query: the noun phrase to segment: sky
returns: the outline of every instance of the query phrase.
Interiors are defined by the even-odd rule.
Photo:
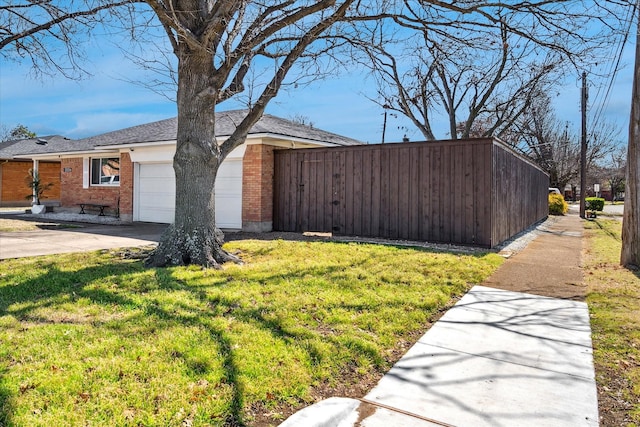
[[[93,75],[81,81],[68,80],[60,76],[35,78],[28,63],[8,62],[0,58],[0,125],[10,129],[20,123],[41,136],[57,134],[76,139],[176,116],[176,105],[172,101],[130,81],[145,78],[145,74],[126,59],[117,48],[103,47],[89,49],[92,53],[85,66]],[[280,93],[268,106],[267,113],[286,118],[301,116],[311,121],[314,127],[370,143],[380,143],[385,111],[367,98],[375,95],[375,86],[362,71],[354,70]],[[621,143],[625,142],[628,126],[634,57],[635,37],[631,37],[622,58],[620,71],[611,90],[609,100],[602,110],[602,120],[615,123],[621,128]],[[567,79],[553,99],[558,117],[571,123],[576,130],[580,130],[580,79],[577,74],[574,79]],[[389,142],[400,141],[404,135],[415,141],[423,138],[407,119],[401,116],[388,114],[385,140]],[[602,85],[605,81],[589,75],[590,97],[589,109],[592,114],[602,107],[603,93],[598,94],[597,85]],[[438,137],[447,138],[445,119],[434,126]],[[221,109],[239,108],[239,105],[223,105]]]

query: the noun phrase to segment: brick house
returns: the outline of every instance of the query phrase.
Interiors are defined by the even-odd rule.
[[[36,167],[43,182],[54,184],[51,188],[45,192],[42,203],[52,206],[60,205],[60,159],[53,159],[35,163],[29,159],[15,157],[27,152],[35,150],[42,146],[52,149],[64,144],[68,139],[58,135],[28,139],[0,142],[0,206],[29,206],[32,202],[26,197],[31,191],[27,181],[30,169]]]
[[[106,214],[119,215],[122,221],[136,221],[170,223],[174,220],[175,180],[172,164],[176,141],[177,119],[171,118],[66,143],[52,151],[41,147],[23,155],[40,162],[59,161],[61,172],[60,209],[77,211],[80,203],[107,204]],[[355,140],[270,115],[264,115],[250,131],[245,143],[231,152],[220,167],[216,182],[216,219],[219,227],[225,229],[241,229],[247,231],[271,231],[272,225],[274,151],[280,149],[344,146],[362,144]],[[234,131],[234,123],[239,123],[244,116],[242,109],[216,113],[216,137],[222,141]]]

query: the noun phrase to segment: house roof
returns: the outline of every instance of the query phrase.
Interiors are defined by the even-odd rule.
[[[38,154],[62,151],[66,151],[73,146],[74,141],[59,135],[51,135],[34,138],[12,140],[0,142],[0,159],[11,159],[16,156],[28,153]]]
[[[36,154],[67,153],[92,151],[101,147],[170,141],[175,141],[177,133],[177,117],[167,119],[114,131],[90,137],[49,146],[39,146],[35,144],[31,148],[15,154],[25,155]],[[327,143],[341,146],[356,145],[362,145],[360,141],[267,114],[265,114],[251,129],[248,136],[261,135],[298,139],[310,142]],[[233,110],[216,113],[216,137],[225,137],[232,134],[236,126],[245,116],[247,110]]]

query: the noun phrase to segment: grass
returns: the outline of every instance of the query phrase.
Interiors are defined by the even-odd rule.
[[[602,425],[640,425],[640,272],[627,269],[619,266],[619,260],[621,245],[621,222],[616,220],[600,219],[586,222],[589,247],[585,257],[585,275],[588,287],[587,301],[590,309],[593,334],[594,356],[599,393],[600,407]]]
[[[371,244],[247,240],[228,243],[226,249],[240,253],[245,265],[227,265],[217,272],[193,267],[145,269],[140,261],[110,251],[9,260],[0,263],[0,425],[7,426],[138,426],[186,426],[279,424],[288,408],[300,407],[315,400],[315,390],[355,386],[365,378],[385,372],[394,362],[400,348],[424,331],[437,314],[474,284],[481,283],[503,260],[495,254],[462,255]]]
[[[16,220],[12,219],[0,218],[0,231],[3,232],[30,231],[34,231],[44,229],[53,229],[76,228],[80,228],[81,226],[69,224],[55,223],[34,221]]]

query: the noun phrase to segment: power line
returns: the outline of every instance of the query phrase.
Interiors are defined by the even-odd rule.
[[[598,105],[598,106],[594,115],[593,124],[594,129],[599,125],[605,108],[609,103],[611,95],[611,91],[620,69],[620,65],[625,45],[626,45],[631,31],[631,27],[635,16],[635,12],[638,7],[638,3],[637,1],[633,8],[627,9],[627,15],[625,19],[627,26],[623,33],[623,37],[618,45],[615,64],[612,71],[611,68],[609,72],[610,77],[604,97],[601,103],[596,103],[595,99],[599,98],[600,90],[599,88],[594,100],[593,105]]]

